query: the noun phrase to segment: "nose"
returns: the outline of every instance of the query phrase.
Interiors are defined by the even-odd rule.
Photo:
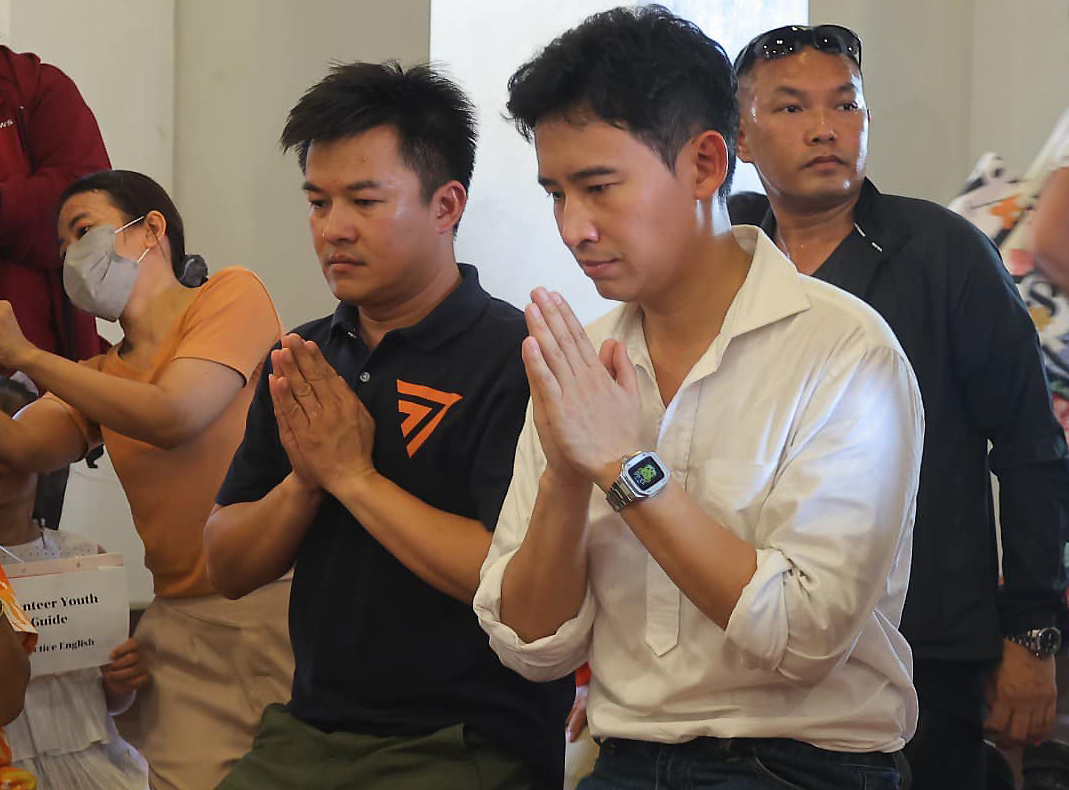
[[[329,243],[352,242],[357,238],[357,229],[349,211],[343,206],[335,205],[331,206],[324,216],[318,219],[318,228],[313,227],[313,231],[318,230],[320,236]]]
[[[566,200],[562,199],[557,208],[557,218],[559,231],[563,241],[569,248],[575,250],[582,242],[595,242],[598,238],[598,232],[591,213],[585,205],[578,199]]]
[[[831,113],[826,110],[821,109],[815,111],[811,116],[813,122],[808,134],[810,142],[815,143],[820,143],[833,142],[837,136]]]

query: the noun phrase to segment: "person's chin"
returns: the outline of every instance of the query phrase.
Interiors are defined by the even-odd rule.
[[[599,279],[591,278],[595,288],[600,296],[606,299],[615,301],[624,302],[634,301],[633,289],[629,288],[626,281],[619,279]]]
[[[839,173],[835,177],[821,178],[814,179],[801,190],[805,197],[814,202],[829,203],[834,203],[847,198],[859,191],[863,179],[846,177]]]
[[[369,289],[366,284],[360,283],[355,278],[343,276],[336,276],[328,271],[325,275],[328,286],[335,297],[340,301],[352,304],[360,304],[367,299]]]

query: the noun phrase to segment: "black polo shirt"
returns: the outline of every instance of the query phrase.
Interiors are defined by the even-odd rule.
[[[347,731],[378,735],[422,734],[460,723],[535,767],[547,785],[562,786],[564,725],[575,691],[570,678],[550,684],[533,684],[502,665],[493,653],[471,607],[448,596],[418,578],[377,542],[337,500],[327,496],[298,549],[288,620],[296,663],[290,710],[294,716],[325,731]],[[418,325],[387,333],[372,353],[360,339],[357,307],[341,303],[333,315],[298,327],[294,332],[317,343],[326,358],[361,399],[375,420],[374,465],[381,474],[434,508],[480,521],[492,531],[511,477],[516,442],[524,420],[529,390],[519,350],[527,331],[522,312],[482,290],[474,267],[461,264],[462,283]],[[260,500],[291,471],[279,439],[266,378],[263,374],[249,412],[245,436],[217,498],[220,505]]]
[[[1035,327],[994,246],[970,222],[929,201],[882,194],[867,179],[855,208],[855,228],[813,275],[858,296],[878,311],[891,327],[915,370],[925,409],[925,434],[913,540],[911,578],[900,626],[918,660],[985,661],[1000,658],[1003,635],[1064,622],[1066,577],[1062,554],[1069,531],[1069,465],[1064,434],[1054,417]],[[999,590],[998,553],[990,472],[999,477],[1004,586]],[[769,209],[762,226],[771,237],[775,232],[775,217]]]

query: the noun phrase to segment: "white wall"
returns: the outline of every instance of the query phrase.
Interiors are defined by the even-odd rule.
[[[866,98],[871,112],[869,173],[881,191],[924,197],[945,203],[963,183],[972,166],[968,143],[970,127],[973,4],[971,0],[897,0],[890,2],[843,0],[810,0],[811,24],[831,22],[848,26],[861,36]]]
[[[590,14],[621,4],[610,0],[512,0],[506,4],[496,0],[432,0],[431,12],[430,58],[442,66],[468,92],[477,107],[480,137],[468,206],[457,237],[458,259],[478,265],[481,282],[491,293],[521,307],[529,301],[529,292],[538,284],[553,287],[568,299],[584,323],[606,312],[613,304],[601,298],[561,241],[553,217],[551,203],[537,181],[537,165],[533,146],[525,142],[504,117],[509,76],[548,42]]]
[[[834,22],[852,27],[862,38],[866,96],[872,112],[870,173],[881,190],[928,198],[944,204],[957,193],[981,153],[996,149],[1021,171],[1029,165],[1059,114],[1069,105],[1069,3],[1064,0],[894,0],[810,0],[811,23]]]
[[[170,190],[173,184],[174,30],[174,0],[94,0],[93,4],[68,0],[7,0],[0,7],[3,41],[17,51],[33,51],[68,74],[74,80],[97,119],[113,166],[146,172]],[[124,554],[132,602],[144,603],[151,599],[151,576],[143,566],[143,546],[134,531],[126,499],[106,456],[98,469],[90,469],[83,463],[72,466],[62,521],[63,527],[89,536],[110,551]],[[116,340],[116,325],[101,324],[102,334]]]
[[[114,167],[145,171],[169,190],[173,183],[174,38],[174,0],[95,0],[91,3],[70,0],[6,0],[8,29],[4,43],[18,51],[34,51],[45,61],[59,67],[73,79],[96,116]]]
[[[336,303],[324,282],[312,250],[307,224],[307,203],[300,189],[303,180],[294,154],[283,157],[277,142],[288,112],[307,88],[326,74],[331,61],[400,59],[403,63],[423,62],[428,56],[429,0],[317,0],[310,2],[282,0],[176,0],[176,202],[187,225],[188,250],[204,254],[211,270],[239,264],[255,270],[267,284],[287,328],[332,311]]]
[[[1000,0],[974,0],[972,75],[969,151],[970,166],[984,151],[997,150],[1012,165],[1022,171],[1028,167],[1047,138],[1055,121],[1069,105],[1069,2],[1065,0],[1021,0],[1011,3]]]
[[[706,0],[665,0],[661,3],[675,13],[696,23],[704,33],[721,44],[732,63],[743,47],[758,34],[775,27],[792,24],[806,24],[808,19],[808,0],[746,0],[742,2],[721,2],[713,3]],[[765,192],[755,167],[751,164],[737,160],[732,187],[732,192],[745,191]]]

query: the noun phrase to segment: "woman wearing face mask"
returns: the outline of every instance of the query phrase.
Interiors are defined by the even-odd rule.
[[[67,189],[61,199],[58,228],[66,291],[76,306],[122,325],[124,338],[107,353],[78,364],[38,349],[24,339],[8,303],[0,301],[0,364],[22,371],[50,393],[21,411],[15,420],[0,414],[0,462],[40,473],[80,459],[103,442],[128,499],[134,523],[145,545],[145,563],[153,574],[156,597],[142,618],[134,635],[144,653],[152,681],[140,691],[134,711],[139,725],[129,738],[148,759],[153,788],[213,788],[232,762],[247,751],[264,705],[287,699],[293,666],[285,624],[289,581],[279,581],[239,601],[228,601],[216,594],[207,579],[201,534],[217,491],[244,430],[245,415],[265,356],[280,334],[279,320],[264,286],[251,272],[237,267],[222,270],[205,282],[190,275],[180,216],[162,187],[142,174],[112,170],[86,176]]]

